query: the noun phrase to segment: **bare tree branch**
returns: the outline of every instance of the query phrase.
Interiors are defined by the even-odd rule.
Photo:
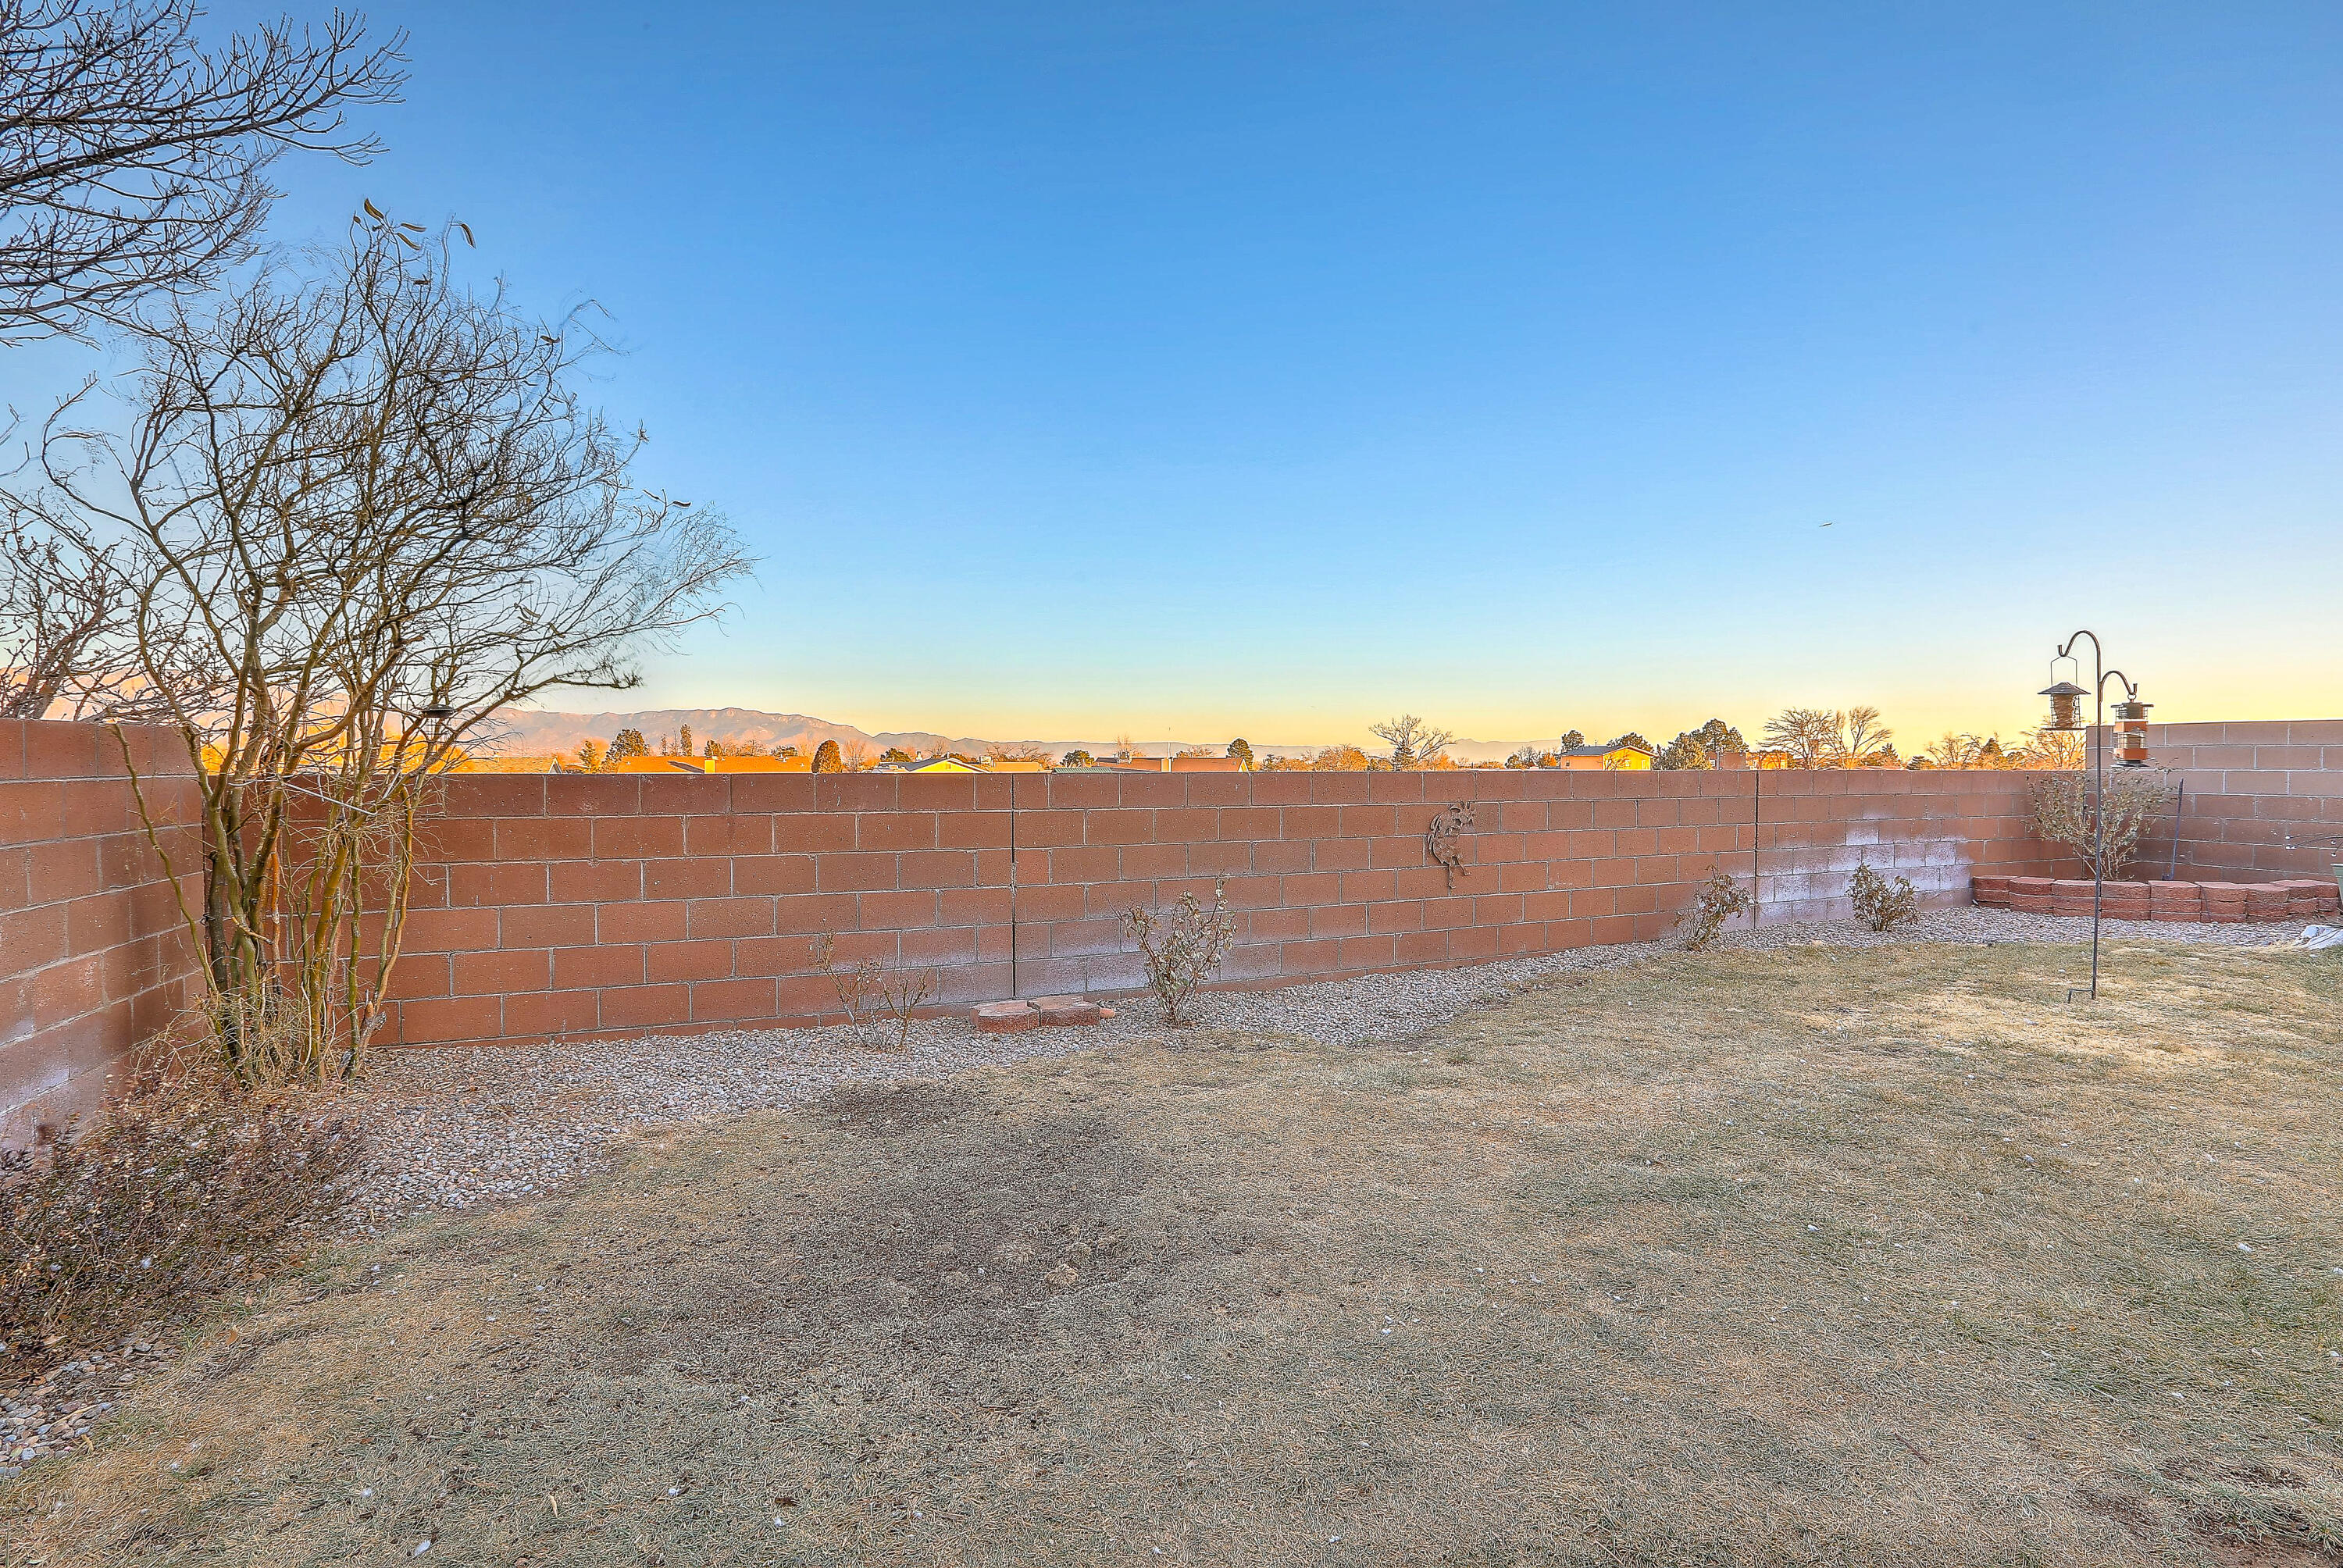
[[[186,296],[211,285],[222,269],[246,258],[276,192],[264,175],[286,150],[319,150],[361,164],[379,149],[373,138],[347,134],[343,115],[350,106],[394,102],[403,83],[403,33],[369,48],[362,16],[337,10],[319,31],[280,19],[206,53],[195,38],[196,0],[0,0],[0,342],[86,334],[97,325],[121,325],[142,300],[156,296]]]

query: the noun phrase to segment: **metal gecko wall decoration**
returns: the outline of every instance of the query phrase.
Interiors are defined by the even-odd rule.
[[[1431,860],[1443,869],[1448,887],[1453,888],[1459,873],[1469,877],[1471,869],[1463,863],[1461,841],[1462,834],[1474,826],[1473,805],[1468,801],[1457,801],[1435,813],[1424,833],[1426,852]]]

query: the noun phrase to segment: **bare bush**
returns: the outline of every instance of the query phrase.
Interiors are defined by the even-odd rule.
[[[829,977],[850,1025],[860,1028],[871,1009],[884,976],[884,965],[875,956],[850,964],[839,960],[835,935],[825,931],[811,941],[812,960]]]
[[[1872,931],[1882,932],[1917,920],[1916,892],[1908,879],[1899,875],[1888,879],[1864,861],[1860,861],[1850,880],[1849,892],[1856,918]]]
[[[940,991],[940,980],[933,968],[906,968],[889,964],[875,955],[850,964],[839,957],[835,935],[825,931],[811,941],[812,959],[828,975],[850,1026],[883,1048],[888,1036],[878,1028],[882,1018],[892,1025],[892,1050],[907,1050],[910,1027],[920,1010],[930,1004]]]
[[[322,1221],[340,1208],[365,1150],[356,1127],[292,1099],[236,1092],[215,1062],[185,1072],[155,1075],[84,1125],[70,1126],[34,1150],[0,1153],[0,1247],[8,1260],[0,1285],[0,1350],[30,1360],[156,1318],[183,1315],[227,1291],[246,1289],[303,1253]]]
[[[1126,933],[1141,952],[1148,986],[1163,1007],[1167,1022],[1182,1027],[1190,1021],[1187,1010],[1194,991],[1220,968],[1235,937],[1235,922],[1225,903],[1225,879],[1215,880],[1212,905],[1207,910],[1193,890],[1183,894],[1170,912],[1131,908],[1122,915]]]
[[[1720,869],[1713,869],[1710,878],[1703,884],[1678,920],[1686,950],[1697,950],[1706,948],[1727,920],[1755,912],[1755,896]]]
[[[929,1005],[939,992],[939,978],[934,968],[896,968],[881,977],[877,990],[880,1007],[892,1027],[891,1049],[900,1052],[908,1050],[910,1030],[920,1010]]]
[[[150,295],[194,295],[250,253],[275,192],[265,174],[286,150],[314,149],[364,163],[378,146],[342,128],[346,106],[397,101],[403,34],[370,49],[360,16],[336,11],[319,34],[278,20],[206,53],[193,35],[200,11],[194,0],[0,0],[0,342],[86,331],[99,323],[117,323]]]
[[[2105,799],[2101,802],[2093,775],[2083,772],[2063,773],[2036,780],[2032,790],[2030,824],[2037,838],[2068,847],[2083,860],[2087,870],[2104,879],[2119,879],[2136,859],[2138,843],[2148,825],[2161,818],[2169,792],[2168,776],[2161,769],[2121,769],[2105,778]]]

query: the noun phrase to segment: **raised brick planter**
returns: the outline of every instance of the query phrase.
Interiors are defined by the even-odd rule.
[[[2244,922],[2309,921],[2343,915],[2343,901],[2334,882],[2304,879],[2266,883],[2197,882],[2172,880],[2107,882],[2101,890],[2100,910],[2104,918],[2136,920]],[[1972,879],[1973,900],[1978,906],[2010,908],[2024,912],[2087,915],[2092,912],[2093,885],[2089,880],[1987,876]]]

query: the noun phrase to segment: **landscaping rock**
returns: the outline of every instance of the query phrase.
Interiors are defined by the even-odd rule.
[[[1072,996],[1059,996],[1038,999],[1032,1004],[1042,1026],[1067,1026],[1095,1025],[1101,1020],[1102,1013],[1099,1005],[1083,998]]]
[[[1009,1033],[1022,1032],[1038,1027],[1040,1018],[1031,1003],[1020,1000],[977,1004],[971,1010],[971,1020],[977,1031],[988,1033]]]

